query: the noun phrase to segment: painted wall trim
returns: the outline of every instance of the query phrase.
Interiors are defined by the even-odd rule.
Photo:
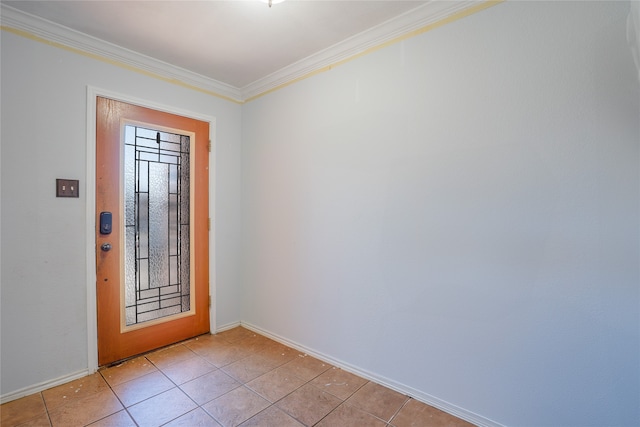
[[[94,373],[88,370],[82,370],[76,372],[30,386],[5,394],[0,397],[0,404],[2,404],[49,389],[89,375]]]
[[[68,28],[58,24],[4,5],[0,3],[0,17],[2,24],[2,30],[11,32],[18,35],[58,47],[152,77],[237,103],[242,103],[242,97],[240,92],[237,88],[170,64]]]
[[[204,121],[209,122],[209,138],[212,144],[212,150],[209,156],[209,211],[211,216],[215,211],[215,150],[217,126],[215,117],[169,106],[105,89],[87,86],[87,148],[85,187],[86,203],[86,261],[87,305],[87,338],[88,346],[87,353],[89,374],[96,372],[98,368],[97,339],[96,286],[96,270],[95,205],[96,197],[95,193],[96,153],[96,100],[98,96],[105,97],[140,106]],[[216,331],[216,323],[215,314],[217,310],[215,264],[215,221],[212,221],[209,237],[209,293],[212,299],[212,304],[209,309],[210,325],[210,332]]]
[[[362,32],[271,74],[246,86],[241,89],[244,101],[249,101],[271,92],[279,88],[321,72],[326,71],[337,65],[388,45],[402,40],[417,31],[421,33],[424,28],[430,29],[434,24],[445,21],[451,17],[461,17],[470,15],[465,10],[473,10],[473,13],[498,3],[494,1],[481,2],[470,0],[451,2],[430,2],[402,14],[397,17]]]
[[[241,324],[241,322],[237,321],[239,322],[234,322],[223,325],[218,329],[212,330],[212,333],[215,334],[229,330],[239,326],[243,326]]]
[[[454,2],[430,2],[334,45],[241,88],[235,87],[136,52],[132,51],[13,8],[0,3],[0,15],[1,29],[33,40],[48,44],[140,73],[151,77],[237,103],[244,103],[321,72],[327,71],[336,66],[350,60],[470,15],[499,3],[505,0],[492,0],[481,2],[470,0],[462,0]]]
[[[471,423],[480,427],[504,427],[503,425],[474,413],[442,400],[406,385],[348,363],[312,349],[249,323],[242,321],[240,326],[267,337],[337,367],[354,374],[387,387],[398,392],[406,395]]]

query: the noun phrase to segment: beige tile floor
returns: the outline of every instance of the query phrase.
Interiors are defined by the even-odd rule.
[[[385,427],[426,426],[471,426],[467,422],[373,382],[364,379],[243,328],[238,327],[215,335],[206,335],[144,355],[86,377],[5,404],[0,407],[2,427],[25,426],[111,426],[115,427],[196,426],[252,426],[273,427],[316,426],[320,427],[375,426]]]

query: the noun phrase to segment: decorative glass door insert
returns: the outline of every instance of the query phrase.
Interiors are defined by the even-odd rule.
[[[103,366],[209,332],[210,328],[209,283],[209,142],[210,129],[209,122],[98,96],[96,100],[96,174],[95,178],[96,300],[98,363]],[[103,227],[102,215],[113,220],[109,228]]]
[[[190,287],[192,272],[190,248],[191,235],[190,196],[190,152],[191,136],[160,129],[153,129],[140,124],[124,124],[124,153],[123,157],[124,181],[124,330],[146,322],[160,322],[170,316],[192,314],[193,296]]]

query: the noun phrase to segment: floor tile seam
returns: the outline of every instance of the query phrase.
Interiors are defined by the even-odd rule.
[[[319,373],[308,380],[296,374],[293,369],[288,369],[290,370],[292,375],[293,375],[297,378],[305,382],[306,383],[304,384],[309,383],[317,378],[326,372],[333,367],[333,365],[325,364],[330,367]],[[284,367],[285,364],[278,367]],[[287,362],[288,363],[292,361]]]
[[[146,357],[146,353],[126,360],[122,362],[117,365],[110,366],[107,368],[97,370],[101,375],[104,381],[112,388],[112,384],[107,380],[103,373],[110,368],[122,366],[126,363],[136,359],[143,358],[156,370],[154,371],[161,371]],[[127,382],[135,380],[149,374],[154,372],[148,372],[143,374],[121,382],[117,384],[113,384],[113,386],[118,386]]]
[[[404,408],[404,407],[408,405],[412,398],[413,397],[405,395],[406,399],[407,398],[404,402],[392,417],[389,419],[388,423],[393,427],[392,423],[393,421]]]
[[[127,408],[126,408],[123,403],[113,391],[111,392],[115,395],[114,396],[118,401],[121,406],[121,408],[102,417],[97,419],[92,419],[89,423],[84,425],[84,426],[88,426],[99,421],[109,417],[119,412],[125,410],[126,412]],[[49,416],[49,421],[51,426],[53,426],[54,425],[53,420]],[[131,414],[128,415],[131,417]]]
[[[25,425],[30,422],[38,418],[41,415],[37,415],[23,421],[19,424],[12,424],[6,427],[19,427]],[[42,392],[34,393],[35,394],[40,394],[44,407],[45,411],[45,415],[46,415],[49,421],[50,425],[52,425],[52,423],[46,403],[42,394]],[[4,423],[0,422],[0,424],[4,427]],[[24,396],[27,397],[29,396]],[[9,403],[11,402],[6,402]]]
[[[179,388],[179,385],[172,380],[161,370],[157,368],[157,371],[151,372],[121,383],[115,385],[114,388],[140,379],[148,375],[153,374],[157,372],[163,375],[163,377],[173,384],[173,387],[148,397],[138,402],[133,403],[127,407],[123,401],[120,398],[117,393],[110,384],[107,383],[112,392],[120,402],[124,408],[127,408],[135,405],[157,396],[161,394],[174,388]],[[180,389],[183,393],[185,392]]]
[[[168,379],[171,381],[178,387],[181,388],[181,386],[198,379],[202,378],[202,377],[217,371],[221,371],[221,369],[216,367],[213,364],[212,366],[214,369],[198,375],[186,381],[179,384],[174,381],[170,378]],[[167,376],[167,374],[163,372],[164,375]]]
[[[101,418],[92,421],[88,424],[84,425],[84,427],[87,427],[97,422],[105,419],[118,413],[122,411],[125,411],[129,416],[136,426],[140,426],[139,425],[135,420],[131,414],[125,406],[120,402],[123,407],[123,408],[105,416]],[[53,426],[53,423],[50,424]]]
[[[293,414],[292,414],[286,410],[286,409],[279,406],[274,403],[272,406],[274,406],[281,411],[301,424],[301,425],[309,427],[304,421],[298,418]],[[281,398],[278,402],[281,400],[282,400]]]
[[[223,368],[227,368],[231,365],[237,362],[234,362],[221,368],[218,368],[221,370],[226,374],[230,376],[243,384],[246,384],[276,370],[279,366],[274,367],[270,367],[270,365],[267,366],[269,366],[268,370],[246,381],[240,378],[236,377],[233,373],[226,370]]]
[[[387,421],[374,414],[371,413],[364,409],[352,404],[347,402],[348,398],[339,405],[323,418],[323,419],[330,415],[331,413],[335,411],[340,407],[344,405],[347,405],[367,414],[382,422],[387,426],[389,426],[394,427],[390,425],[390,421]],[[317,422],[319,423],[321,420]]]
[[[112,385],[110,384],[104,379],[106,383],[110,390],[121,405],[123,409],[128,415],[133,422],[138,426],[140,425],[136,420],[133,415],[128,409],[132,407],[150,399],[168,391],[172,389],[173,388],[177,388],[190,399],[193,400],[169,378],[159,369],[157,370],[175,386],[169,389],[169,390],[165,390],[152,396],[150,396],[140,401],[127,406],[114,390]],[[149,373],[115,385],[116,386],[132,381],[136,380],[146,375],[153,373],[154,372]],[[121,411],[119,410],[102,418],[103,419]],[[100,420],[96,420],[91,422],[94,423]],[[150,360],[146,359],[151,363],[154,364]],[[197,405],[196,401],[193,403]]]
[[[219,398],[245,385],[243,384],[238,383],[238,385],[229,390],[224,393],[206,401],[201,404],[197,403],[187,392],[180,387],[178,387],[180,391],[188,396],[194,403],[200,407],[202,407]],[[251,390],[252,391],[257,394],[255,391]],[[262,397],[261,394],[260,397]]]
[[[266,400],[272,405],[276,404],[273,402],[266,396],[262,394],[247,384],[249,383],[243,385],[247,386],[246,387]]]
[[[243,387],[260,398],[266,401],[270,404],[260,412],[265,411],[272,406],[276,406],[275,407],[283,411],[285,410],[279,407],[277,407],[275,402],[271,402],[267,397],[262,395],[255,390],[245,384],[240,384],[239,386],[211,400],[199,406],[203,406],[214,401],[215,400],[220,398],[242,387]],[[255,414],[240,423],[241,424],[246,422],[258,414]],[[220,421],[214,417],[216,421],[221,425],[225,425]],[[201,408],[205,411],[208,411],[204,408]],[[278,402],[284,398],[278,400]],[[213,417],[213,414],[210,415]]]
[[[390,418],[387,422],[386,420],[387,423],[391,423],[393,419],[397,416],[402,409],[411,399],[411,397],[404,394],[405,400],[401,406],[400,404],[400,406]]]
[[[222,421],[217,419],[215,416],[202,407],[203,406],[233,391],[240,387],[243,387],[254,394],[267,402],[268,404],[266,407],[250,417],[242,421],[239,425],[241,425],[249,421],[253,418],[270,409],[270,408],[274,408],[281,411],[304,426],[306,426],[306,424],[282,408],[281,408],[275,404],[290,394],[294,392],[293,391],[275,402],[271,402],[267,397],[262,395],[258,391],[253,389],[245,383],[233,389],[222,395],[217,397],[206,403],[200,405],[201,409],[209,415],[221,425],[224,425]],[[294,391],[303,386],[303,384],[294,390]]]
[[[209,371],[188,380],[180,384],[173,380],[160,368],[156,366],[156,367],[160,373],[161,372],[165,377],[166,378],[173,383],[175,387],[177,387],[181,389],[180,386],[188,383],[209,374],[218,370],[220,370],[220,368],[203,358],[197,355],[196,356],[196,357],[200,357],[203,361],[210,365],[214,368],[212,371]],[[177,362],[176,364],[184,362],[185,361],[180,361],[182,362]],[[169,366],[173,366],[173,364],[168,366],[164,368],[168,368]]]
[[[354,390],[347,398],[343,399],[339,396],[336,395],[330,391],[325,391],[330,394],[331,394],[336,397],[337,397],[345,402],[350,399],[354,395],[363,387],[367,384],[367,383],[372,382],[361,377],[357,377],[365,380],[365,382]],[[317,378],[322,375],[322,374],[317,377],[315,378]]]
[[[103,390],[95,391],[74,400],[81,400],[108,390],[110,390],[114,396],[118,401],[122,407],[122,408],[99,419],[93,420],[90,424],[112,415],[126,408],[124,404],[119,398],[108,382],[101,376],[103,380],[108,388]],[[50,425],[53,426],[52,413],[54,413],[61,410],[65,407],[73,403],[73,400],[59,405],[53,408],[49,409],[44,398],[44,396],[41,391],[40,393],[42,396],[43,402],[45,405],[46,414],[48,418]],[[36,419],[35,417],[30,420]],[[20,424],[22,425],[27,422]]]
[[[224,395],[221,395],[199,406],[204,412],[216,421],[219,425],[224,426],[224,423],[220,420],[213,414],[207,410],[204,406],[205,405],[211,402],[219,397],[221,397]]]
[[[54,407],[49,407],[45,398],[44,393],[45,392],[61,386],[71,384],[73,381],[69,381],[69,382],[62,384],[58,386],[50,388],[37,393],[35,393],[40,395],[44,405],[47,416],[50,417],[50,413],[55,411],[71,403],[74,399],[65,402],[58,405]],[[104,390],[98,390],[82,396],[80,399],[88,397],[103,391]],[[100,377],[108,387],[110,386],[101,374]],[[74,381],[78,381],[90,377],[88,375]]]
[[[328,413],[315,423],[314,422],[313,426],[317,426],[320,423],[331,414],[337,410],[343,405],[347,402],[346,401],[342,401],[342,402],[330,411]]]
[[[411,398],[405,394],[404,396],[406,399],[387,421],[386,420],[370,412],[366,409],[354,404],[348,402],[354,397],[357,392],[369,383],[372,383],[378,385],[382,385],[373,381],[368,380],[362,385],[347,398],[344,402],[366,413],[387,424],[390,425],[392,420],[395,418],[400,411],[407,403]]]
[[[317,425],[334,412],[344,405],[350,406],[360,411],[372,416],[378,420],[379,420],[384,423],[387,427],[392,427],[394,426],[390,426],[389,422],[386,421],[360,408],[354,405],[350,404],[345,400],[342,403],[337,406],[326,415],[320,420],[316,423],[315,422],[314,426]]]
[[[346,399],[343,399],[330,393],[327,391],[323,390],[319,387],[311,383],[313,380],[313,379],[311,380],[310,380],[301,386],[301,387],[307,385],[308,385],[323,393],[325,393],[330,395],[338,399],[342,402],[346,401]],[[318,377],[313,378],[315,379],[316,378]]]
[[[50,426],[54,426],[53,425],[50,414],[50,410],[44,397],[44,396],[43,392],[39,392],[38,394],[40,394],[44,407],[45,411],[45,413],[49,421]],[[38,417],[34,417],[27,421],[30,421],[35,419]],[[26,422],[25,422],[21,424],[26,424]],[[53,410],[53,408],[50,409]]]
[[[321,392],[329,394],[339,400],[341,402],[321,419],[323,419],[340,406],[347,401],[330,393],[324,391],[312,384],[310,384],[311,379],[310,381],[302,384],[298,387],[275,402],[272,405],[284,412],[291,417],[303,425],[307,426],[307,424],[301,420],[295,417],[294,414],[289,413],[286,409],[277,405],[278,403],[282,401],[295,392],[306,385],[309,385]],[[318,420],[314,425],[318,424],[321,420]]]
[[[133,404],[127,407],[121,402],[125,410],[133,422],[139,427],[140,425],[136,420],[129,410],[129,409],[150,399],[172,390],[175,388],[187,397],[196,407],[160,425],[163,426],[186,414],[195,410],[202,407],[183,390],[178,386],[174,387],[169,389],[141,401]]]
[[[181,417],[199,409],[204,409],[199,406],[196,407],[178,416],[159,425],[158,427],[161,427],[166,425],[176,420]],[[134,421],[138,427],[139,425],[134,419]],[[209,413],[205,411],[206,414],[209,415]]]
[[[389,425],[395,414],[391,416],[392,417],[388,420],[381,418],[375,414],[373,414],[365,409],[348,402],[347,403],[346,399],[344,403],[350,406],[352,406],[358,410],[363,412],[366,414],[370,415],[377,420],[381,421],[387,425]]]
[[[113,394],[121,405],[122,405],[123,409],[134,423],[137,427],[140,424],[138,423],[130,412],[129,409],[120,398],[113,389],[111,385],[103,378],[105,382]],[[103,419],[116,413],[120,411],[117,411],[113,413],[103,418]],[[92,421],[95,422],[100,420],[95,420],[97,421]],[[50,424],[53,426],[53,423]]]
[[[183,363],[185,361],[199,356],[199,355],[189,348],[181,344],[181,345],[192,353],[192,356],[186,359],[177,360],[177,361],[170,363],[163,367],[166,368],[175,365],[179,363]],[[162,368],[156,363],[151,360],[151,359],[147,358],[151,364],[153,364],[158,370],[162,370]]]
[[[274,406],[279,402],[284,399],[291,394],[298,390],[302,387],[308,383],[303,383],[297,387],[274,402],[271,402],[267,397],[262,395],[258,391],[253,389],[249,386],[247,384],[247,388],[248,388],[271,403],[272,406]],[[284,409],[277,407],[282,410]]]
[[[246,423],[252,419],[256,417],[262,413],[266,411],[270,408],[274,406],[274,404],[269,401],[270,403],[270,405],[260,411],[249,418],[241,422],[238,427],[239,427]],[[265,400],[266,400],[268,401],[269,400],[265,398]],[[260,397],[264,397],[260,395]]]
[[[306,380],[296,375],[292,372],[294,376],[302,381],[306,381],[294,390],[289,393],[285,396],[278,400],[276,403],[287,397],[289,395],[293,393],[306,385],[308,385],[322,392],[330,394],[330,395],[335,397],[343,402],[346,401],[341,398],[323,390],[311,383],[314,381],[314,380],[324,373],[324,372],[321,373],[314,377],[309,380]]]

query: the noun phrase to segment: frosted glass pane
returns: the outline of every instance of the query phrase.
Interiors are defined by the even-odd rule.
[[[190,214],[190,196],[189,198],[190,190],[190,183],[189,176],[190,164],[187,155],[182,160],[182,164],[180,170],[181,177],[180,178],[180,207],[181,223],[185,224],[189,222]]]
[[[160,305],[158,301],[154,301],[156,302],[143,303],[138,305],[138,313],[139,315],[145,312],[156,310],[160,309]]]
[[[136,280],[135,257],[135,229],[132,225],[125,228],[125,255],[124,253],[125,261],[125,304],[128,306],[135,304]]]
[[[145,289],[149,289],[149,284],[148,263],[148,259],[138,259],[138,289],[140,290]]]
[[[181,135],[173,133],[161,133],[161,140],[164,141],[174,143],[180,143]]]
[[[142,290],[139,292],[138,301],[143,303],[147,302],[149,302],[144,300],[151,299],[156,300],[159,293],[157,288],[153,288],[153,289]]]
[[[151,286],[154,287],[164,286],[169,284],[168,269],[168,228],[169,222],[167,204],[168,182],[168,169],[167,165],[153,163],[149,165],[149,258]]]
[[[180,140],[181,144],[181,149],[182,153],[189,153],[190,151],[190,137],[188,136],[181,136]]]
[[[136,306],[131,306],[133,307],[127,307],[126,310],[126,323],[127,325],[131,325],[136,324]]]
[[[142,161],[138,161],[138,168],[139,168],[137,177],[138,181],[138,190],[136,191],[143,192],[148,192],[148,162]]]
[[[137,128],[136,129],[136,134],[139,140],[145,139],[152,140],[155,142],[157,133],[157,131],[155,130],[139,127]]]
[[[178,309],[180,309],[181,303],[181,298],[179,297],[175,297],[173,298],[165,299],[161,301],[161,308],[165,308],[173,306],[178,306]]]
[[[133,126],[127,125],[126,127],[125,125],[124,139],[124,143],[127,144],[131,145],[135,144],[135,127]]]
[[[171,256],[170,259],[170,283],[171,285],[178,284],[179,277],[178,264],[178,257],[176,256]]]
[[[180,305],[175,307],[171,307],[145,313],[140,313],[138,316],[138,323],[156,319],[180,313]]]
[[[161,295],[179,294],[179,286],[175,285],[174,286],[170,286],[164,287],[160,289],[161,293]]]
[[[190,270],[189,233],[189,225],[181,225],[181,237],[180,244],[181,248],[180,265],[180,281],[183,290],[183,294],[189,294]]]
[[[170,255],[178,255],[178,229],[179,225],[178,220],[178,196],[174,194],[169,196],[168,200],[169,226],[168,233],[169,231],[169,251]]]
[[[160,155],[160,157],[159,161],[163,163],[177,164],[179,160],[176,156],[166,155]]]
[[[178,166],[176,165],[170,165],[169,168],[169,192],[172,194],[177,194],[178,192]]]
[[[136,142],[137,147],[140,149],[147,149],[143,151],[150,151],[149,149],[156,150],[158,149],[158,145],[155,139],[144,139],[138,138]]]
[[[139,159],[142,160],[153,162],[157,162],[159,158],[158,154],[151,153],[145,152],[139,152]]]
[[[148,193],[138,193],[138,207],[137,211],[138,217],[138,224],[139,258],[148,258],[148,245],[149,225],[148,216],[149,214]]]
[[[136,160],[135,159],[135,147],[127,145],[124,149],[124,184],[125,216],[125,225],[130,226],[135,225],[135,188],[136,184],[135,169]]]
[[[179,154],[181,147],[180,142],[176,143],[166,142],[162,141],[160,145],[160,149],[163,150],[178,152]]]

